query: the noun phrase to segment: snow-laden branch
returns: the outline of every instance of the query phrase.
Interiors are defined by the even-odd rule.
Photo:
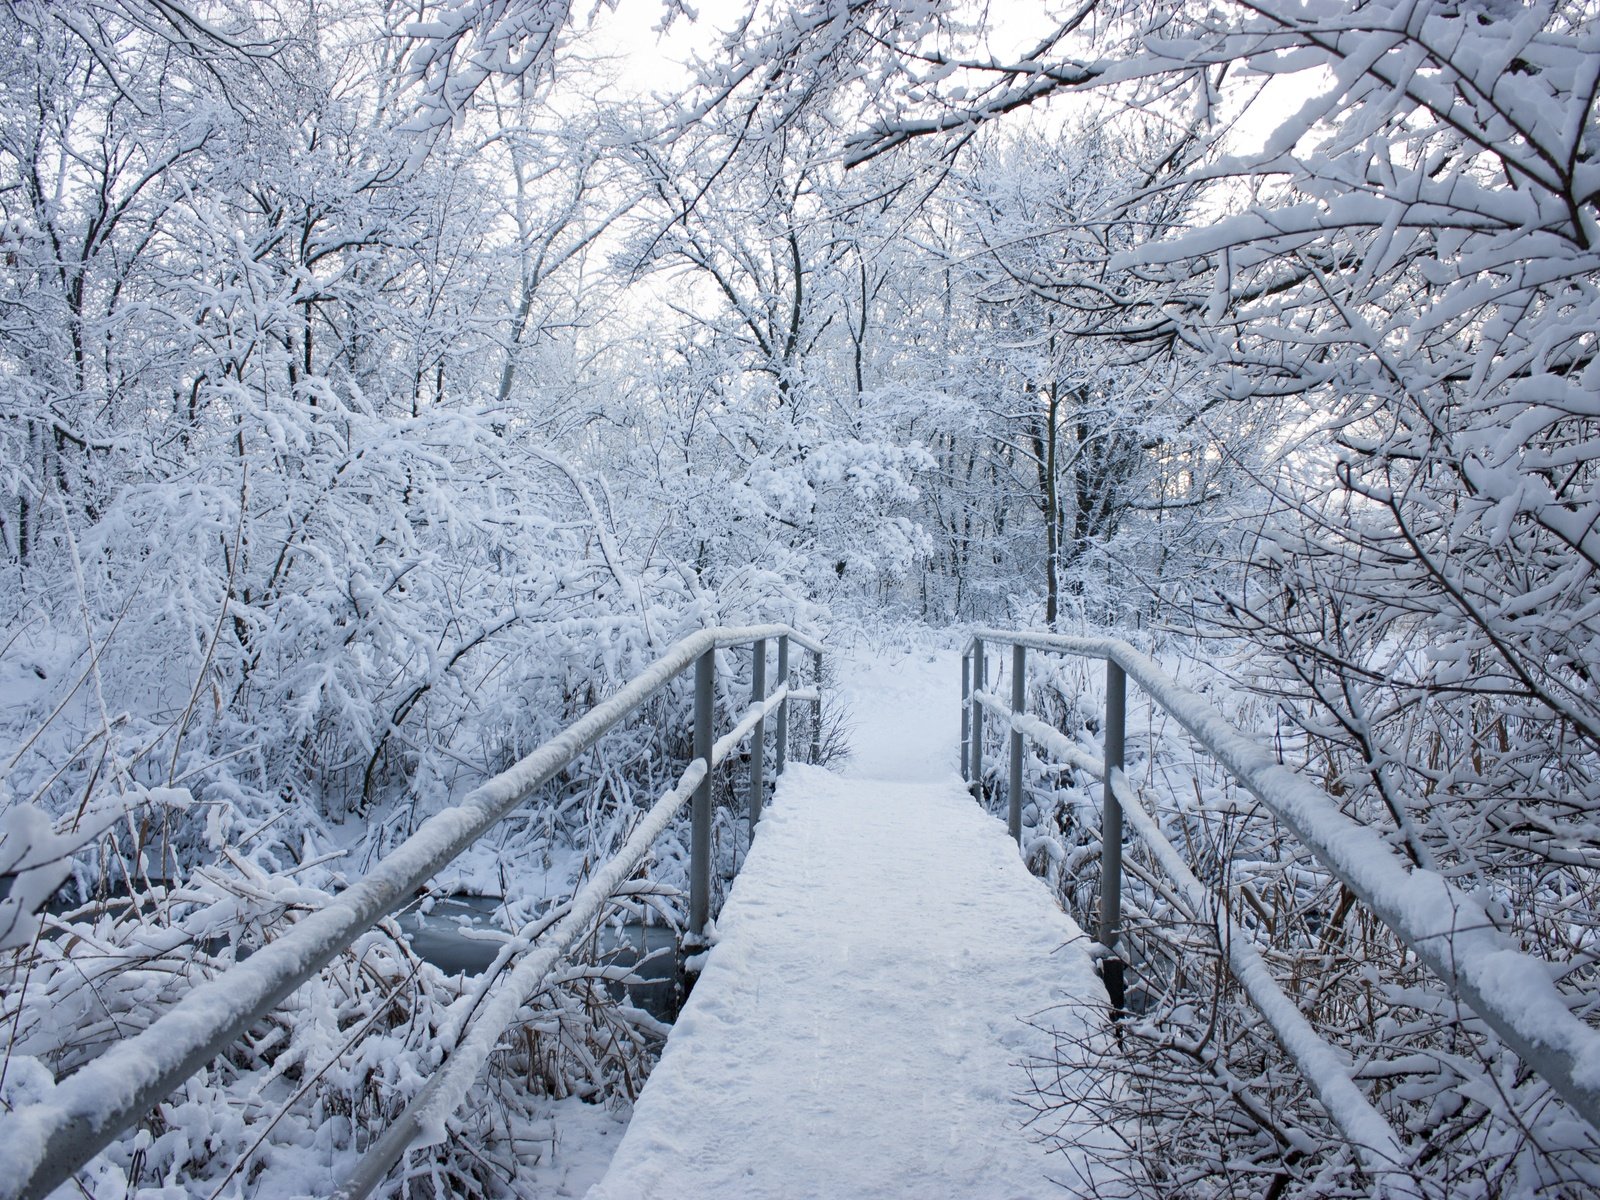
[[[411,24],[405,31],[416,41],[404,65],[402,83],[416,88],[416,111],[409,125],[414,131],[433,134],[457,121],[483,83],[496,76],[515,79],[544,68],[550,64],[560,35],[571,13],[568,0],[455,0],[425,20]]]
[[[1042,720],[1025,713],[1013,713],[1005,703],[992,693],[978,690],[973,696],[983,707],[1005,721],[1007,726],[1058,756],[1058,761],[1075,766],[1097,776],[1103,774],[1103,764],[1088,751]]]
[[[80,849],[86,838],[57,834],[47,816],[32,804],[15,804],[0,815],[0,950],[9,950],[28,945],[37,935],[40,925],[37,914],[70,874],[73,853]]]

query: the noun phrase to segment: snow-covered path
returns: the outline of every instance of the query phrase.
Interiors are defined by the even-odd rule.
[[[1061,1151],[1050,1153],[1027,1124],[1028,1060],[1053,1058],[1055,1039],[1029,1021],[1075,1034],[1102,1019],[1104,997],[1076,927],[1025,869],[1001,825],[972,804],[954,771],[959,714],[951,657],[852,665],[856,755],[843,775],[796,765],[785,776],[722,914],[717,944],[652,1076],[609,1171],[589,1198],[944,1197],[1004,1198],[1067,1195],[1051,1181],[1078,1182],[1082,1165]]]

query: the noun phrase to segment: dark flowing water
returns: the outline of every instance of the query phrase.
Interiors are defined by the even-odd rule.
[[[502,943],[483,934],[505,930],[502,901],[496,897],[453,896],[437,899],[426,914],[414,903],[395,915],[415,954],[448,973],[480,974],[492,963]],[[676,936],[672,928],[628,922],[619,930],[609,927],[602,934],[601,952],[608,963],[633,968],[639,983],[611,985],[615,999],[623,998],[662,1021],[675,1020],[678,1001],[676,981]]]

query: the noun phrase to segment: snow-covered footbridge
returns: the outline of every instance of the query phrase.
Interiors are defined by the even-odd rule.
[[[1210,914],[1230,968],[1383,1195],[1421,1195],[1410,1168],[1416,1149],[1371,1103],[1342,1051],[1325,1041],[1276,982],[1252,938],[1167,839],[1123,771],[1124,696],[1130,679],[1252,794],[1575,1112],[1600,1129],[1600,1034],[1572,1013],[1546,965],[1504,941],[1478,903],[1432,871],[1413,868],[1380,833],[1345,816],[1337,804],[1124,641],[978,630],[957,667],[953,655],[878,657],[837,671],[851,715],[853,754],[840,770],[787,765],[790,705],[821,702],[823,646],[788,626],[704,630],[675,644],[646,672],[531,754],[430,820],[360,881],[245,960],[195,988],[147,1027],[0,1117],[0,1198],[48,1195],[359,936],[677,676],[693,672],[694,755],[678,781],[639,819],[618,856],[596,868],[556,919],[525,930],[461,1027],[441,1030],[442,1065],[338,1185],[339,1196],[370,1195],[403,1157],[441,1141],[507,1031],[685,808],[691,812],[690,930],[707,949],[697,983],[594,1199],[799,1197],[1108,1195],[1096,1139],[1116,1137],[1048,1097],[1116,1091],[1112,1025],[1121,994],[1119,895],[1123,841],[1136,838],[1190,912]],[[1103,782],[1101,889],[1092,944],[1025,868],[1012,839],[1022,834],[1023,744]],[[1106,675],[1103,745],[1088,749],[1024,711],[1029,654],[1103,659]],[[709,921],[713,771],[739,748],[756,837],[716,926]],[[1009,802],[1004,824],[972,802],[965,779]],[[1010,756],[1005,773],[984,769],[985,725]],[[988,691],[994,650],[1001,649],[1011,703]],[[769,741],[778,785],[766,810]]]
[[[610,1170],[590,1200],[636,1200],[640,1197],[1035,1197],[1081,1182],[1086,1164],[1059,1147],[1093,1135],[1064,1129],[1050,1113],[1033,1123],[1031,1068],[1057,1062],[1057,1038],[1079,1044],[1105,1025],[1106,997],[1079,929],[1025,867],[1004,827],[974,804],[957,771],[958,707],[952,657],[910,656],[895,664],[840,672],[848,682],[853,752],[840,774],[804,765],[786,772],[717,923],[714,948],[638,1104]]]

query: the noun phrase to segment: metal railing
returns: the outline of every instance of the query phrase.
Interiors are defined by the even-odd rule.
[[[823,646],[786,625],[705,629],[675,643],[651,667],[512,766],[470,792],[460,803],[431,817],[366,876],[255,953],[192,989],[141,1033],[121,1041],[57,1085],[48,1100],[0,1115],[0,1136],[18,1173],[0,1181],[0,1197],[43,1197],[218,1054],[379,920],[410,900],[421,885],[677,676],[694,666],[693,757],[677,783],[652,806],[613,859],[596,869],[572,899],[566,915],[528,949],[477,1013],[472,1026],[395,1123],[375,1142],[337,1194],[348,1197],[366,1196],[422,1133],[424,1145],[443,1138],[445,1122],[465,1098],[504,1030],[547,978],[687,802],[691,804],[689,935],[700,938],[709,919],[713,769],[746,738],[750,738],[750,822],[759,821],[766,781],[763,743],[766,720],[776,710],[774,775],[783,771],[788,753],[790,701],[817,704],[810,745],[812,759],[818,757]],[[714,739],[715,654],[718,650],[747,646],[752,650],[752,705],[722,738]],[[791,642],[812,652],[814,686],[804,691],[789,688]],[[777,640],[777,686],[767,692],[767,641]]]
[[[1210,894],[1143,806],[1124,772],[1127,679],[1131,678],[1249,791],[1433,973],[1584,1119],[1600,1131],[1600,1033],[1573,1014],[1553,980],[1549,963],[1516,948],[1498,932],[1482,905],[1434,872],[1415,868],[1375,830],[1344,814],[1334,798],[1287,767],[1219,715],[1209,700],[1180,684],[1146,656],[1124,641],[983,629],[975,632],[962,657],[962,773],[976,791],[982,785],[984,712],[1000,717],[1009,735],[1008,827],[1020,843],[1024,738],[1042,744],[1066,761],[1102,778],[1102,883],[1095,934],[1104,951],[1102,970],[1114,1011],[1125,1003],[1122,960],[1115,953],[1121,930],[1121,885],[1124,818],[1191,905],[1214,911],[1231,970],[1376,1179],[1395,1194],[1414,1194],[1414,1186],[1395,1174],[1409,1159],[1400,1138],[1354,1084],[1346,1056],[1323,1040],[1270,975],[1260,952],[1247,933],[1232,923],[1226,900]],[[1027,651],[1103,659],[1107,667],[1103,754],[1100,760],[1025,710]],[[1011,646],[1011,702],[1009,707],[987,690],[986,642]]]

